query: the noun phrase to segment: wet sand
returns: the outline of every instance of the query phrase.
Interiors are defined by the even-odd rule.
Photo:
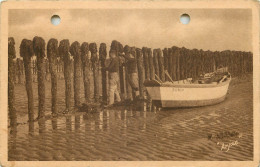
[[[223,161],[237,160],[246,161],[253,160],[253,104],[252,100],[253,96],[252,76],[250,75],[242,79],[236,78],[232,80],[226,100],[220,104],[204,107],[165,110],[156,108],[152,106],[139,109],[132,107],[122,107],[119,109],[112,109],[98,110],[92,113],[80,112],[64,115],[56,118],[41,120],[34,123],[33,131],[29,129],[29,123],[21,124],[17,127],[17,133],[13,133],[9,134],[8,147],[8,156],[9,160],[24,161],[43,160],[41,161],[56,160],[119,160],[172,160],[176,161],[189,160],[219,160]],[[24,85],[16,85],[16,108],[18,112],[18,122],[26,122],[27,118],[27,113],[26,94]],[[60,112],[64,109],[64,81],[59,79],[58,96],[59,98],[58,103]],[[238,132],[239,136],[208,139],[209,134],[217,135],[223,132],[234,132]],[[46,96],[47,101],[46,114],[50,114],[50,92],[46,91]],[[50,91],[50,83],[46,83],[46,89]],[[34,84],[35,95],[37,95],[37,85]],[[35,111],[37,114],[37,106],[35,106]],[[35,98],[35,104],[37,104],[37,98]],[[82,91],[82,102],[84,101]],[[225,145],[230,144],[229,148]]]

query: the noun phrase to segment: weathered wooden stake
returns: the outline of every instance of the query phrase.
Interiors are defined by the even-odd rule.
[[[176,66],[176,80],[180,80],[180,50],[181,49],[177,48],[175,54],[176,52],[176,64],[175,62]]]
[[[15,85],[14,78],[15,74],[14,71],[15,67],[16,67],[14,63],[14,58],[16,58],[15,43],[14,39],[15,38],[11,37],[9,38],[8,39],[8,106],[9,112],[10,126],[12,127],[16,126],[17,120],[16,112],[15,109],[14,104],[15,100],[14,85]]]
[[[93,72],[94,82],[94,94],[95,102],[98,102],[99,100],[99,62],[97,54],[97,47],[96,43],[90,43],[89,47],[91,54],[91,59]]]
[[[145,79],[150,79],[149,63],[147,48],[145,47],[142,48],[143,55],[143,59],[144,69],[145,75]]]
[[[157,49],[153,49],[153,56],[154,70],[154,71],[157,76],[161,75],[159,73],[158,57]]]
[[[143,63],[143,59],[142,50],[138,48],[136,50],[137,57],[136,55],[137,59],[137,63],[138,75],[139,86],[140,98],[143,99],[144,97],[144,89],[143,82],[144,84],[144,80],[143,76],[144,78],[143,72],[144,74],[144,67],[143,69],[144,64]]]
[[[90,74],[91,68],[90,70],[91,66],[90,59],[88,52],[89,52],[89,47],[88,43],[84,42],[83,42],[81,46],[81,57],[82,65],[83,77],[84,87],[84,91],[85,99],[86,103],[90,102],[91,99],[90,94]]]
[[[48,78],[50,71],[50,66],[49,61],[45,59],[44,63],[45,65],[45,80],[48,81],[49,79]]]
[[[80,45],[78,41],[76,41],[72,43],[70,48],[70,52],[74,59],[74,84],[73,82],[74,90],[74,105],[75,107],[79,107],[80,105],[80,85],[81,65],[81,60]]]
[[[24,63],[26,88],[28,100],[28,114],[29,122],[32,122],[34,119],[34,108],[33,97],[32,80],[32,75],[31,68],[32,66],[31,61],[31,57],[32,57],[34,53],[33,48],[33,44],[31,40],[23,39],[20,46],[20,56],[23,57],[23,63]]]
[[[49,40],[47,46],[47,55],[49,62],[49,70],[51,74],[51,85],[52,103],[52,114],[55,115],[57,114],[57,66],[58,48],[58,43],[57,39],[53,39],[53,38]]]
[[[124,67],[123,65],[125,61],[123,57],[119,57],[120,62],[119,65],[119,72],[120,88],[120,95],[122,100],[126,99],[125,98],[125,89],[124,84],[125,86],[124,71]],[[123,45],[119,42],[118,43],[118,53],[123,53],[124,51]]]
[[[103,68],[106,67],[106,63],[105,63],[107,55],[106,46],[106,44],[105,43],[101,43],[100,45],[99,52],[99,56],[101,64],[102,69],[101,74],[102,72],[101,76],[102,74],[102,98],[104,103],[107,104],[108,100],[107,95],[107,79],[106,70]]]
[[[175,54],[174,56],[173,50],[172,48],[168,48],[167,50],[168,62],[167,61],[168,67],[168,72],[172,79],[175,80],[176,80],[176,75],[175,77],[176,71],[176,60],[174,58]],[[168,76],[167,78],[169,79]]]
[[[33,38],[33,46],[34,52],[37,58],[37,72],[38,90],[38,98],[39,102],[38,109],[38,118],[44,117],[45,115],[45,75],[44,66],[45,48],[45,41],[42,39],[44,38],[38,37],[37,36]]]
[[[169,49],[165,48],[163,50],[164,66],[164,70],[168,72],[169,72],[169,68],[168,63],[169,65],[168,60],[169,62],[168,54],[168,50]],[[167,78],[165,73],[164,75],[165,79],[165,81],[169,81],[168,76]]]
[[[126,96],[127,100],[131,100],[133,99],[132,90],[132,89],[129,82],[130,77],[129,76],[128,72],[128,68],[129,67],[125,66],[125,81],[126,85],[125,83],[126,87]],[[131,50],[129,46],[127,44],[124,48],[124,52],[125,54],[129,54]]]
[[[180,75],[180,80],[183,80],[185,76],[184,77],[185,67],[185,59],[184,48],[180,48],[180,54],[179,61]]]
[[[71,101],[71,90],[72,92],[71,83],[71,71],[72,73],[71,67],[71,63],[69,51],[70,45],[69,40],[65,39],[65,40],[60,41],[59,48],[59,55],[62,60],[63,60],[64,64],[64,70],[65,88],[65,95],[66,111],[70,111]]]
[[[178,79],[177,75],[178,76],[177,72],[178,64],[178,48],[174,46],[174,47],[171,48],[171,55],[168,56],[171,56],[171,61],[172,63],[170,67],[168,68],[171,68],[172,72],[172,78],[174,81],[178,80]],[[170,59],[169,60],[170,62]]]
[[[18,69],[17,67],[18,71],[17,69],[18,74],[17,72],[18,76],[18,84],[21,84],[22,82],[22,78],[21,80],[22,74],[22,69],[23,71],[22,66],[22,60],[19,58],[17,58],[17,62],[16,62]]]
[[[151,48],[148,48],[148,52],[149,66],[150,75],[150,79],[153,80],[155,79],[155,74],[154,70],[153,57]]]
[[[157,50],[158,58],[159,72],[160,79],[164,82],[165,80],[164,63],[164,58],[162,54],[162,50],[160,49]]]

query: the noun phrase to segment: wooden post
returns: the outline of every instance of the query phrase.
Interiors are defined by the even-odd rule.
[[[180,57],[179,62],[180,74],[180,78],[182,81],[185,77],[185,62],[186,64],[185,59],[185,48],[180,48]]]
[[[186,79],[187,77],[187,62],[188,64],[187,50],[185,47],[182,47],[183,63],[182,61],[183,67],[183,79]]]
[[[22,60],[19,58],[17,58],[16,62],[17,60],[16,64],[18,71],[17,69],[18,80],[18,84],[21,84],[22,82],[22,78],[21,80],[22,74]]]
[[[91,54],[91,59],[93,72],[94,82],[94,94],[95,102],[98,102],[99,100],[99,62],[97,54],[97,47],[96,43],[90,43],[89,47]]]
[[[49,72],[50,68],[49,65],[50,67],[48,60],[45,59],[44,61],[45,73],[45,80],[48,81],[49,79],[48,78],[49,74],[50,70]]]
[[[133,99],[132,90],[132,89],[129,82],[130,77],[128,73],[128,68],[129,67],[125,66],[125,77],[126,75],[125,79],[126,91],[126,96],[127,100],[131,100]],[[127,44],[124,48],[124,52],[125,54],[129,54],[131,50],[129,46]]]
[[[156,79],[155,78],[154,66],[153,61],[152,51],[151,48],[148,48],[148,54],[149,64],[150,78],[152,80]]]
[[[73,82],[74,90],[74,105],[75,107],[79,107],[80,105],[80,83],[81,67],[81,60],[80,49],[80,45],[78,41],[76,41],[72,43],[70,48],[70,52],[74,59],[74,84]]]
[[[200,63],[199,62],[200,65],[200,71],[201,73],[199,74],[205,74],[204,61],[204,51],[201,49],[199,50],[200,54],[199,52],[200,56],[200,59],[199,57]]]
[[[168,50],[169,49],[165,48],[163,50],[164,66],[164,70],[169,72],[169,68],[168,63],[169,65],[168,61],[169,63]],[[165,81],[169,81],[169,78],[167,77],[165,77],[166,74],[164,74],[164,75]]]
[[[24,70],[23,59],[20,59],[20,62],[21,74],[24,75]]]
[[[66,112],[70,111],[71,103],[71,90],[72,92],[71,85],[71,72],[72,72],[71,68],[71,63],[69,51],[70,45],[69,40],[65,39],[65,40],[60,41],[59,48],[59,57],[63,60],[64,64],[64,70],[65,88],[65,98],[66,108]]]
[[[29,122],[32,122],[34,119],[34,108],[33,97],[32,80],[32,75],[31,68],[32,66],[31,61],[31,57],[32,57],[34,53],[33,48],[33,44],[31,40],[23,39],[20,46],[20,56],[23,57],[23,61],[24,65],[25,73],[26,90],[28,99],[28,114]]]
[[[102,95],[103,103],[106,104],[107,104],[108,100],[107,93],[107,79],[106,70],[103,68],[106,67],[106,63],[105,63],[107,55],[106,45],[105,43],[101,43],[100,45],[99,52],[99,56],[101,64],[102,69],[101,74],[102,72],[101,76],[102,74]]]
[[[253,53],[251,52],[247,53],[249,54],[249,72],[253,72]]]
[[[164,57],[163,57],[161,49],[159,49],[157,50],[158,58],[159,72],[160,79],[164,82],[165,82],[165,78],[164,65]]]
[[[158,60],[158,56],[157,49],[153,49],[153,56],[154,70],[156,75],[159,76],[159,69]]]
[[[178,48],[176,48],[176,53],[175,51],[176,57],[175,61],[176,63],[175,64],[176,68],[175,66],[176,72],[176,80],[180,80],[181,79],[180,76],[180,55],[181,57],[180,53],[180,49]]]
[[[176,53],[177,55],[177,50],[178,48],[174,46],[173,47],[168,49],[169,53],[168,53],[169,55],[167,56],[171,58],[168,59],[169,63],[168,62],[169,66],[171,74],[170,74],[173,80],[176,81],[177,79],[177,70],[178,66],[177,61],[177,57]]]
[[[51,85],[52,103],[52,114],[55,115],[57,114],[57,66],[58,48],[58,43],[57,39],[53,39],[53,38],[49,40],[47,46],[47,55],[49,62],[49,70],[51,74]]]
[[[186,58],[186,62],[185,75],[185,79],[190,78],[192,78],[192,69],[191,60],[192,62],[191,57],[190,50],[188,49],[187,48],[185,52]]]
[[[130,50],[131,54],[133,55],[135,59],[137,59],[136,52],[136,48],[135,47],[131,47]],[[132,96],[134,100],[136,97],[136,93],[132,88]],[[137,67],[137,60],[134,65],[135,67],[136,69]],[[130,79],[131,79],[131,78],[130,77]]]
[[[173,53],[173,49],[172,48],[168,48],[167,50],[168,60],[168,72],[170,76],[171,76],[174,81],[176,78],[174,80],[174,69],[176,68],[175,63],[176,63],[173,58],[174,58]]]
[[[124,58],[120,57],[119,58],[119,62],[120,60],[119,67],[119,74],[120,88],[120,92],[121,100],[124,100],[125,98],[125,89],[124,84],[125,86],[124,71],[123,65],[124,63]],[[123,45],[119,42],[118,43],[118,53],[123,53],[124,51]]]
[[[143,87],[144,80],[143,76],[144,70],[143,65],[144,67],[143,60],[142,50],[138,48],[136,50],[137,57],[136,55],[137,59],[137,63],[138,75],[139,86],[140,98],[143,99],[144,97],[144,85]]]
[[[13,73],[12,77],[13,75],[13,81],[15,85],[17,81],[18,72],[19,73],[17,65],[17,60],[18,62],[17,58],[15,59],[13,59]]]
[[[45,41],[42,39],[44,38],[38,37],[37,36],[33,38],[33,46],[34,52],[37,58],[37,72],[38,90],[38,98],[39,102],[38,111],[38,118],[44,117],[45,115],[45,75],[44,66],[45,48]]]
[[[90,79],[91,65],[90,58],[88,53],[89,51],[89,47],[88,43],[84,42],[83,42],[81,46],[81,57],[82,65],[83,77],[84,87],[84,91],[85,99],[86,103],[90,102],[91,99],[90,94],[90,85],[91,81]]]
[[[11,127],[15,127],[17,122],[17,118],[15,109],[14,105],[15,101],[14,84],[15,86],[14,78],[15,74],[14,72],[16,65],[15,67],[14,59],[16,58],[15,43],[14,39],[15,38],[12,37],[8,38],[8,105],[9,113],[10,125]]]
[[[191,63],[190,61],[191,65],[190,63],[191,72],[191,76],[193,80],[196,80],[197,78],[198,67],[197,58],[197,50],[193,49],[194,50],[190,50],[190,59]]]
[[[143,56],[143,61],[144,67],[145,79],[150,79],[149,63],[147,48],[145,47],[142,48]]]
[[[246,71],[244,64],[245,64],[246,52],[243,52],[242,57],[242,66],[241,64],[242,68],[242,73],[243,75],[247,72]]]

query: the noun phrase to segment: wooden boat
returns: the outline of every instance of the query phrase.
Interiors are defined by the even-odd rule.
[[[204,77],[196,82],[191,83],[191,82],[186,83],[182,82],[171,82],[173,83],[167,82],[163,83],[157,80],[146,80],[143,85],[145,86],[151,99],[162,107],[168,108],[168,107],[172,108],[183,107],[193,107],[211,105],[219,103],[225,100],[225,99],[231,79],[231,75],[227,72],[225,73],[221,73],[222,76],[217,78],[217,80],[211,77],[205,77],[211,74],[205,74]],[[217,73],[211,73],[213,76]]]

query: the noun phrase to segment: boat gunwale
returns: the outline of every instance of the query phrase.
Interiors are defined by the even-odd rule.
[[[230,83],[231,79],[232,78],[228,78],[227,80],[218,84],[178,84],[166,85],[162,85],[164,84],[157,86],[145,86],[148,87],[163,87],[161,88],[167,87],[182,88],[206,88],[219,87],[224,86]]]

